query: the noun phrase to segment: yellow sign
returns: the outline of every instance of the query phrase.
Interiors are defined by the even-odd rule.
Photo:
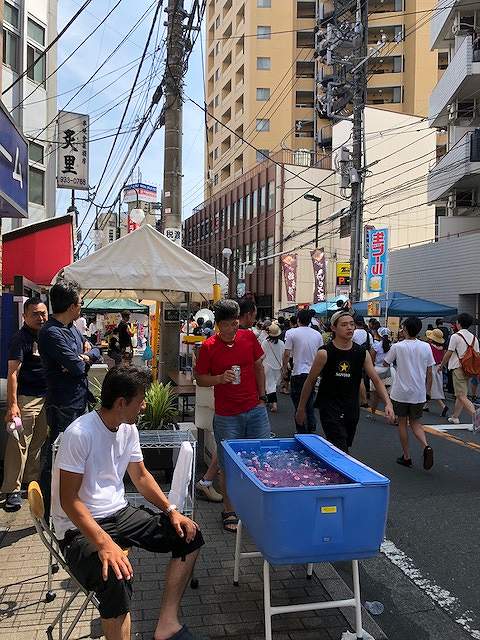
[[[369,301],[367,307],[367,315],[370,317],[379,317],[381,312],[380,302],[378,301]]]
[[[321,509],[321,513],[328,514],[333,514],[337,513],[337,507],[335,506],[322,506]]]
[[[349,286],[350,284],[351,271],[349,262],[341,262],[343,263],[336,262],[336,286]]]

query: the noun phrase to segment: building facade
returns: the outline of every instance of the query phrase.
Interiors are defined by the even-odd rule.
[[[210,0],[208,4],[206,66],[207,137],[205,167],[205,198],[214,195],[270,154],[283,150],[295,152],[309,151],[313,167],[317,157],[331,150],[332,132],[330,123],[318,115],[317,100],[322,89],[319,81],[332,70],[320,63],[316,55],[316,27],[325,27],[333,7],[333,3],[308,0],[225,0]],[[387,44],[368,63],[368,79],[367,102],[392,111],[427,116],[430,93],[438,78],[438,69],[445,65],[445,55],[429,48],[429,18],[435,0],[372,0],[369,10],[369,47],[384,38]]]
[[[432,127],[447,129],[446,153],[431,169],[428,181],[428,200],[435,205],[441,216],[441,236],[465,231],[480,230],[480,111],[479,107],[480,81],[480,43],[478,33],[480,14],[480,3],[469,3],[463,0],[453,3],[440,0],[431,22],[431,46],[434,51],[441,49],[446,50],[446,69],[431,94],[429,106],[429,120]]]
[[[56,176],[55,120],[57,113],[57,83],[55,70],[57,66],[57,50],[55,45],[43,56],[41,55],[57,35],[57,0],[3,0],[2,43],[2,84],[3,90],[2,101],[17,125],[29,141],[29,190],[28,219],[23,221],[4,219],[2,227],[4,232],[25,224],[37,222],[55,216]],[[25,75],[16,81],[26,71]]]

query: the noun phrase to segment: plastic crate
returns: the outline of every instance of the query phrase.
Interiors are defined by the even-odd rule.
[[[342,452],[322,438],[315,435],[299,435],[294,438],[262,440],[233,440],[223,442],[227,491],[236,511],[262,554],[272,564],[285,564],[339,561],[372,557],[378,553],[384,536],[387,515],[390,480]],[[238,455],[241,451],[285,449],[307,449],[316,457],[351,480],[348,484],[293,488],[268,488],[249,470]]]

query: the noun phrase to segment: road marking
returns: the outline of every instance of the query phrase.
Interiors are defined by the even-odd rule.
[[[462,607],[460,601],[449,591],[439,586],[429,579],[424,577],[411,558],[402,551],[391,541],[385,540],[381,546],[381,552],[396,566],[401,570],[404,575],[408,578],[427,595],[452,618],[460,626],[474,639],[480,640],[480,631],[472,628],[473,618],[473,613],[470,611],[462,611]]]

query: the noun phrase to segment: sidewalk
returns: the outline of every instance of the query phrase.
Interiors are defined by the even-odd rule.
[[[260,559],[247,559],[242,562],[240,586],[235,588],[232,583],[234,555],[234,535],[222,532],[220,521],[220,506],[198,501],[197,506],[197,519],[207,540],[195,572],[200,584],[198,591],[188,588],[183,601],[182,620],[203,637],[251,640],[264,639],[262,566]],[[52,603],[45,604],[47,553],[30,523],[28,503],[20,511],[13,515],[0,510],[0,640],[34,640],[46,637],[46,629],[58,611],[60,603],[68,596],[68,584],[62,571],[55,575],[54,586],[58,596]],[[134,549],[131,553],[135,574],[132,639],[151,640],[158,612],[161,588],[166,558]],[[339,610],[275,616],[273,620],[274,640],[340,640],[343,632],[352,628]],[[319,578],[315,574],[312,581],[306,581],[304,568],[284,566],[272,571],[272,604],[288,604],[329,599],[327,592]],[[85,613],[72,636],[73,639],[102,637],[97,610],[92,606]],[[327,586],[333,584],[328,565],[322,565],[318,572]]]

